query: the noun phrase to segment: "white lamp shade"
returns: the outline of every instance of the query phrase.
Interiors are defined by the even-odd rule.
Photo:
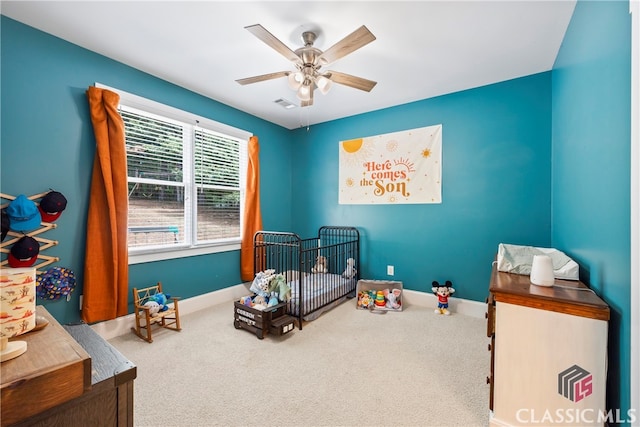
[[[318,88],[323,95],[326,95],[330,89],[332,85],[332,81],[329,79],[323,76],[319,76],[316,80],[316,84]]]
[[[302,73],[298,71],[299,72],[290,73],[288,76],[288,83],[290,88],[294,90],[298,90],[303,82],[304,81],[304,77]]]
[[[297,96],[300,100],[305,101],[309,101],[311,96],[311,89],[309,85],[303,85],[305,84],[301,85],[297,92]]]
[[[534,255],[531,269],[530,278],[531,283],[535,285],[550,287],[554,285],[555,279],[553,266],[551,258],[547,255]]]
[[[26,342],[18,341],[9,342],[8,339],[25,333],[33,329],[36,325],[36,270],[32,268],[3,268],[0,272],[0,336],[2,340],[2,362],[18,356],[26,351]]]

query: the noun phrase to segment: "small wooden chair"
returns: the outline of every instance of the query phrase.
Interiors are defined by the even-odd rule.
[[[152,335],[152,327],[155,323],[157,326],[177,331],[181,331],[179,316],[178,302],[179,298],[174,296],[170,298],[173,302],[171,306],[166,310],[151,315],[151,307],[144,305],[149,301],[153,301],[153,297],[159,293],[163,293],[161,281],[155,285],[150,287],[140,289],[132,288],[134,303],[135,327],[131,328],[133,332],[141,338],[149,342],[153,342]]]

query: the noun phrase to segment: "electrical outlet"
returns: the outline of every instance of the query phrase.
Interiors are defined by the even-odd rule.
[[[394,275],[394,266],[392,265],[388,265],[387,268],[387,275],[392,276]]]

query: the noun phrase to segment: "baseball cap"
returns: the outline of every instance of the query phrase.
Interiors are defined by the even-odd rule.
[[[4,240],[10,228],[10,223],[9,218],[5,210],[3,208],[1,211],[1,241],[5,241]]]
[[[34,265],[37,260],[40,248],[38,241],[32,237],[28,236],[24,236],[17,241],[11,248],[8,257],[8,262],[10,266],[14,268],[27,267]]]
[[[21,194],[9,204],[6,210],[10,220],[10,229],[16,231],[26,231],[33,230],[39,227],[42,221],[41,215],[36,205],[33,201],[28,199],[25,195]]]
[[[62,193],[55,191],[49,191],[40,201],[38,208],[44,222],[53,222],[57,220],[66,207],[67,201],[65,197]]]

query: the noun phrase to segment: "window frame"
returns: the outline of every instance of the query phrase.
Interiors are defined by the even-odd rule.
[[[240,147],[241,151],[240,162],[240,197],[241,201],[240,210],[240,235],[236,238],[223,239],[196,245],[184,245],[159,248],[129,249],[129,265],[209,254],[236,250],[240,250],[241,240],[243,229],[244,206],[246,191],[246,172],[248,165],[247,145]],[[181,122],[222,134],[243,141],[248,141],[253,133],[240,129],[173,107],[114,88],[95,82],[96,87],[109,90],[116,93],[120,96],[120,103],[128,107],[134,108],[145,112]],[[184,147],[184,150],[191,151],[193,147]],[[193,221],[190,226],[194,225]]]

